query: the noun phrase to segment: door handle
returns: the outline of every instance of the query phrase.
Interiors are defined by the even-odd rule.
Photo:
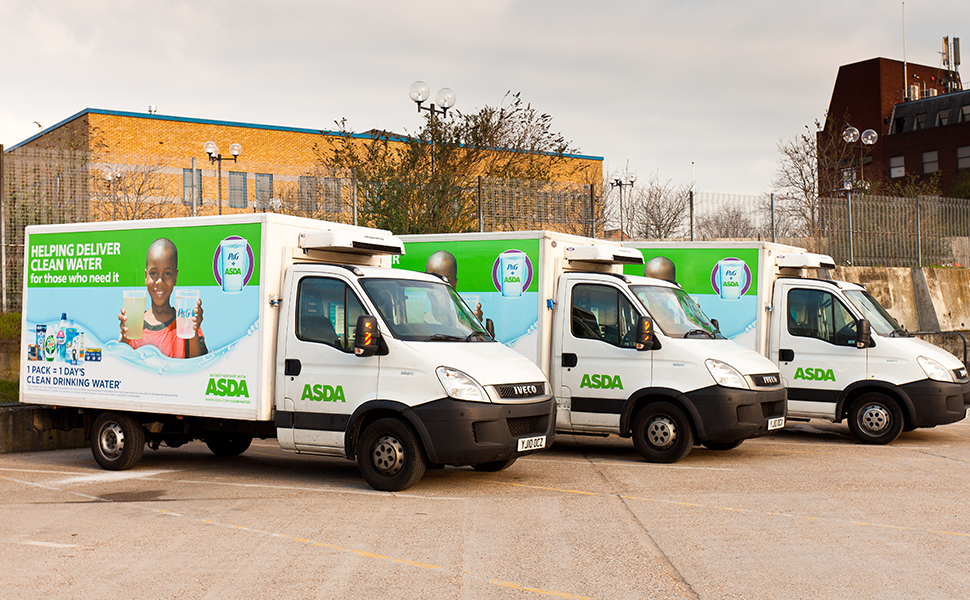
[[[794,360],[795,356],[793,349],[779,349],[779,362],[790,362]]]
[[[302,368],[301,361],[298,359],[285,359],[284,371],[284,375],[289,376],[299,376],[301,372]]]
[[[577,355],[573,353],[562,353],[562,367],[574,367],[577,365],[578,359]]]

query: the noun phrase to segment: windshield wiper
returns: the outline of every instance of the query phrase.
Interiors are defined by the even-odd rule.
[[[708,331],[703,329],[693,329],[684,334],[684,338],[697,334],[701,334],[707,337],[712,339],[716,339],[715,335]]]
[[[490,340],[489,336],[485,332],[473,331],[464,338],[464,341],[471,341],[473,337],[477,336],[486,341]]]
[[[459,342],[466,341],[466,338],[445,334],[438,333],[430,336],[424,341],[457,341]]]

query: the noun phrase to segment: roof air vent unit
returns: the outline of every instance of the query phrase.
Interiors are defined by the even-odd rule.
[[[375,255],[383,254],[398,255],[404,254],[403,242],[397,237],[390,235],[383,235],[370,232],[366,233],[352,230],[333,229],[324,231],[304,232],[300,234],[299,247],[305,249],[352,253],[356,254]]]
[[[596,244],[590,245],[581,245],[566,247],[565,256],[567,260],[609,264],[643,264],[643,256],[637,249]]]
[[[811,253],[797,253],[793,254],[777,254],[775,263],[779,268],[810,269],[816,269],[820,268],[827,269],[831,269],[835,267],[835,262],[830,256]]]

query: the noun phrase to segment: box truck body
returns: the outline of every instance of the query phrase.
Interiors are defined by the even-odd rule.
[[[922,340],[909,336],[867,290],[859,284],[807,277],[821,269],[834,268],[834,261],[828,256],[809,253],[800,248],[765,242],[624,242],[625,246],[640,249],[646,262],[665,260],[676,266],[676,280],[718,322],[724,334],[766,356],[777,365],[788,386],[788,415],[790,420],[825,419],[840,423],[845,418],[854,436],[862,442],[878,444],[892,442],[902,431],[954,422],[964,418],[970,405],[970,384],[964,364],[949,353]],[[739,286],[732,292],[725,283],[735,276]]]
[[[366,480],[377,489],[402,489],[417,482],[427,465],[474,465],[483,470],[503,469],[521,455],[552,442],[554,406],[543,375],[534,365],[492,340],[444,282],[431,275],[390,270],[391,257],[403,251],[403,244],[389,232],[268,213],[219,217],[35,226],[26,230],[21,383],[21,401],[59,407],[54,423],[84,426],[90,431],[94,456],[106,469],[128,468],[139,459],[146,440],[151,448],[203,439],[216,454],[239,454],[256,437],[277,438],[282,449],[356,459]],[[159,255],[171,264],[171,273],[156,269]]]
[[[523,232],[402,236],[408,253],[395,259],[398,267],[414,270],[440,271],[455,279],[462,298],[485,322],[493,321],[495,337],[539,365],[551,382],[558,406],[556,429],[561,432],[632,437],[641,455],[654,462],[672,462],[686,455],[695,442],[726,450],[746,439],[784,426],[785,393],[776,367],[760,355],[716,334],[714,328],[678,286],[656,279],[624,276],[620,270],[626,261],[641,262],[639,255],[614,243],[546,231]],[[636,349],[636,328],[641,317],[650,317],[654,326],[651,349]]]

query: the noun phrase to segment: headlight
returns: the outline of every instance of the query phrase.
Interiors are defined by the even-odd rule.
[[[922,356],[918,356],[917,361],[920,366],[928,377],[933,380],[947,382],[953,382],[953,379],[949,371],[943,367],[940,363],[932,359]]]
[[[448,367],[441,366],[436,369],[436,373],[444,389],[448,396],[458,400],[485,402],[490,401],[484,389],[470,376],[459,370]]]
[[[715,359],[706,359],[705,364],[713,378],[719,386],[746,389],[750,389],[748,384],[744,377],[734,368],[726,363]]]

